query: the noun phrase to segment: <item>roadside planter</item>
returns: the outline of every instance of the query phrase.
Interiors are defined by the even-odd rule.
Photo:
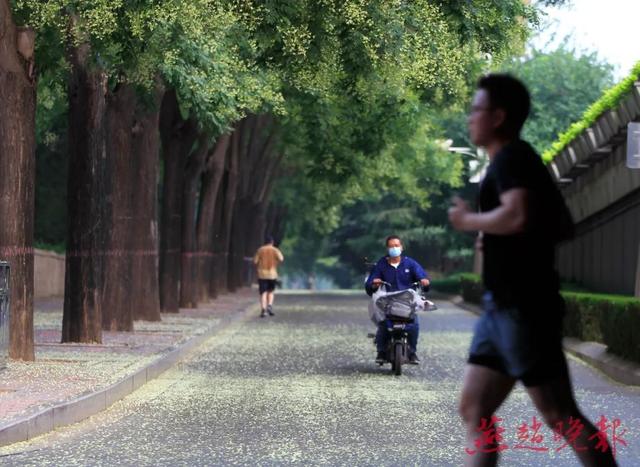
[[[8,262],[0,261],[0,369],[4,368],[8,357],[9,339],[10,301],[9,303],[10,281],[10,268]]]

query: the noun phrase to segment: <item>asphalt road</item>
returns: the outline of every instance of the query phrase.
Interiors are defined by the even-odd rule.
[[[108,465],[164,466],[221,465],[396,465],[459,466],[464,459],[463,436],[456,406],[465,360],[475,316],[446,302],[437,302],[441,309],[421,316],[420,367],[406,366],[402,377],[391,376],[389,366],[379,367],[374,363],[374,346],[365,334],[374,330],[366,312],[366,296],[344,294],[282,294],[277,297],[275,317],[262,319],[252,315],[208,341],[191,357],[108,410],[84,422],[28,442],[0,449],[0,464],[25,466]],[[608,420],[619,419],[626,447],[619,443],[617,457],[621,466],[640,466],[640,390],[617,385],[573,358],[570,363],[578,401],[586,414],[596,420],[603,414]],[[508,448],[503,454],[501,466],[579,466],[569,448],[555,450],[561,446],[548,428],[541,429],[549,454],[518,449],[517,428],[537,414],[519,385],[499,411]]]

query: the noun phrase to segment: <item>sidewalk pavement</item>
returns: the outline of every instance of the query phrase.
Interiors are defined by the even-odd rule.
[[[9,361],[7,367],[0,371],[0,446],[30,439],[59,427],[75,423],[103,410],[171,367],[198,345],[233,322],[246,316],[250,310],[258,310],[257,295],[252,289],[244,289],[232,294],[224,295],[207,305],[196,309],[182,309],[179,314],[163,314],[160,322],[135,321],[134,332],[103,332],[103,344],[61,344],[62,299],[36,302],[34,317],[36,361],[32,362]]]
[[[573,337],[565,337],[563,340],[564,349],[571,354],[596,368],[615,381],[628,385],[640,386],[640,365],[607,352],[607,346],[597,342],[585,342]],[[482,311],[481,306],[467,302],[460,296],[449,296],[447,299],[455,305],[460,307],[466,310],[479,315]]]

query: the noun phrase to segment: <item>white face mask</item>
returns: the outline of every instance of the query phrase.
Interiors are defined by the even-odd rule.
[[[389,248],[388,249],[388,255],[393,258],[399,257],[400,256],[402,252],[402,248],[400,247],[391,247]]]

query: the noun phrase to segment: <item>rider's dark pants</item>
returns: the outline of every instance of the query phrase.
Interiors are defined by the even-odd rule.
[[[383,321],[378,324],[378,329],[376,335],[376,346],[378,352],[386,352],[388,341],[391,336],[387,328],[391,326],[388,321]],[[409,351],[413,353],[416,352],[419,333],[419,322],[417,318],[413,322],[407,323],[405,330],[408,332],[408,337]]]

